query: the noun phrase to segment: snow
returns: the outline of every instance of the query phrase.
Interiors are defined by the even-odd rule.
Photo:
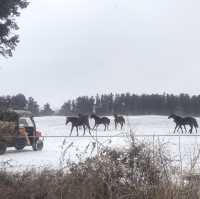
[[[50,137],[44,138],[44,147],[42,151],[33,151],[31,147],[27,147],[22,151],[17,151],[13,148],[8,148],[6,154],[0,156],[1,167],[7,167],[11,170],[21,170],[34,168],[37,169],[46,167],[57,168],[64,167],[68,159],[72,161],[80,161],[89,156],[95,155],[98,149],[95,144],[96,142],[96,135],[105,136],[117,136],[121,135],[126,137],[102,138],[98,138],[98,142],[101,143],[105,146],[120,147],[127,147],[129,143],[126,135],[133,133],[137,135],[155,135],[155,136],[145,137],[136,137],[137,142],[144,142],[152,146],[160,144],[166,147],[166,148],[173,158],[179,160],[180,156],[184,159],[183,166],[188,164],[195,155],[197,155],[200,138],[195,136],[179,137],[156,136],[159,135],[173,134],[174,124],[172,120],[168,120],[167,116],[130,116],[126,118],[126,124],[123,130],[115,130],[113,120],[111,116],[111,123],[109,131],[104,131],[103,125],[99,127],[98,131],[92,131],[93,137],[89,137],[89,134],[86,130],[86,137]],[[65,126],[65,117],[59,116],[50,116],[48,117],[36,117],[35,120],[39,131],[41,131],[44,136],[69,136],[71,125]],[[75,128],[72,135],[76,136]],[[84,131],[80,130],[79,134],[82,135]],[[176,162],[180,167],[180,160]],[[93,121],[91,120],[91,126],[93,126]],[[197,119],[200,124],[199,117]],[[10,164],[5,164],[6,161]]]

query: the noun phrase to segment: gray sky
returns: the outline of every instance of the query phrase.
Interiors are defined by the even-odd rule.
[[[26,9],[18,20],[21,28],[19,32],[21,41],[14,54],[14,58],[8,59],[0,58],[0,83],[1,87],[0,91],[0,95],[23,93],[27,96],[32,96],[41,104],[49,102],[55,107],[59,106],[66,100],[81,95],[94,95],[97,93],[119,92],[144,93],[161,93],[165,92],[174,93],[186,92],[192,94],[199,94],[200,56],[199,57],[200,47],[200,2],[197,0],[168,0],[164,1],[158,0],[32,0],[30,6]]]

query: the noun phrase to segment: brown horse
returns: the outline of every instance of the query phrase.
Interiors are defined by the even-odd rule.
[[[67,117],[66,120],[66,126],[69,122],[70,123],[72,124],[70,133],[70,137],[74,128],[75,127],[76,127],[77,135],[78,136],[79,136],[78,131],[78,127],[82,126],[84,130],[83,137],[85,134],[86,126],[88,129],[90,134],[90,127],[88,117],[87,118],[85,117]]]
[[[110,119],[106,117],[98,117],[98,116],[94,114],[93,113],[90,117],[94,119],[95,120],[95,124],[93,128],[94,131],[95,127],[97,131],[98,126],[101,124],[103,124],[105,128],[104,127],[104,131],[108,130],[109,125],[110,123]]]
[[[182,133],[183,133],[182,125],[184,127],[185,131],[186,133],[187,131],[187,130],[185,126],[187,125],[191,126],[190,127],[189,133],[191,134],[193,130],[194,127],[196,131],[197,134],[197,132],[198,124],[196,119],[192,117],[185,117],[183,118],[177,115],[173,114],[169,116],[168,119],[171,119],[171,117],[174,121],[176,125],[174,131],[174,133],[180,129],[181,129]]]

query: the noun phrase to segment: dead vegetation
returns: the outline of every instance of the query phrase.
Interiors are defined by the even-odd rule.
[[[4,170],[0,171],[0,198],[5,199],[90,199],[192,199],[198,199],[198,187],[190,183],[183,183],[174,179],[174,169],[171,165],[171,160],[162,150],[158,149],[153,152],[146,144],[135,144],[133,141],[128,149],[120,150],[115,150],[108,148],[101,148],[99,154],[78,163],[72,163],[68,162],[66,170],[51,170],[45,169],[42,171],[29,171],[22,173],[9,173]]]

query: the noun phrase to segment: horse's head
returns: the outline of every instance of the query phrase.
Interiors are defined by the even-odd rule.
[[[172,114],[168,116],[168,119],[172,119],[171,118],[173,119],[177,116],[174,114]]]
[[[66,117],[66,124],[65,122],[66,126],[70,121],[69,117]]]
[[[117,113],[113,114],[114,118],[117,118],[117,114],[115,114]]]
[[[94,113],[90,115],[90,118],[95,118],[96,116]]]

